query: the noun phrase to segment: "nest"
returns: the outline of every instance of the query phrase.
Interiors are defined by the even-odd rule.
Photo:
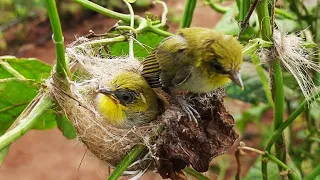
[[[182,110],[176,104],[171,104],[162,115],[155,120],[141,126],[128,129],[121,129],[111,126],[107,122],[98,112],[95,107],[96,90],[100,87],[105,87],[115,76],[124,71],[139,71],[140,67],[140,62],[135,59],[131,59],[127,57],[107,58],[102,58],[96,55],[96,49],[87,48],[85,51],[70,47],[67,52],[70,61],[69,63],[74,77],[68,80],[68,86],[56,76],[56,72],[52,72],[52,77],[48,80],[47,85],[52,96],[56,101],[61,110],[75,126],[78,137],[96,157],[109,165],[113,167],[119,163],[131,148],[137,144],[143,144],[147,146],[149,151],[142,155],[138,161],[128,169],[133,170],[143,170],[156,168],[161,175],[165,178],[179,179],[179,172],[186,166],[191,165],[198,171],[203,172],[208,170],[209,164],[213,157],[223,153],[231,146],[238,137],[234,129],[234,121],[231,115],[225,110],[221,97],[216,94],[195,95],[191,94],[186,95],[190,102],[201,115],[201,119],[198,126],[193,122],[189,120]]]

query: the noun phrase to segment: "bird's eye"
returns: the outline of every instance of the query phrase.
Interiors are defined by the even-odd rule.
[[[218,73],[225,73],[226,72],[222,65],[216,60],[213,60],[210,65],[213,70]]]
[[[133,100],[137,99],[136,98],[135,93],[130,91],[118,91],[114,93],[116,94],[115,95],[122,104],[127,104],[133,102]]]

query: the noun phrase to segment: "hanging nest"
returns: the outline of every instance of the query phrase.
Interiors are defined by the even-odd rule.
[[[147,146],[149,151],[143,154],[138,161],[128,168],[131,170],[153,170],[156,168],[163,178],[179,179],[179,172],[188,165],[192,165],[194,169],[200,172],[204,172],[208,170],[209,164],[213,157],[217,156],[225,152],[234,142],[238,138],[238,134],[234,131],[234,119],[224,108],[220,93],[213,93],[200,95],[188,94],[184,96],[188,101],[201,115],[198,125],[188,119],[184,112],[180,109],[178,105],[172,104],[168,107],[164,113],[155,120],[151,122],[138,127],[134,127],[130,129],[121,129],[111,126],[107,122],[98,112],[95,108],[96,90],[100,87],[106,87],[116,75],[124,71],[140,71],[141,67],[139,60],[126,57],[106,58],[102,58],[97,55],[98,50],[88,47],[84,49],[74,48],[76,44],[72,44],[67,50],[67,54],[69,58],[69,66],[72,71],[73,77],[66,82],[58,78],[55,72],[52,72],[52,77],[46,82],[52,96],[56,101],[61,110],[75,126],[78,137],[96,157],[114,168],[131,149],[135,144],[143,144]]]

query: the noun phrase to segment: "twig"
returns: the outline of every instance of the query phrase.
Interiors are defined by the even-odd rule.
[[[241,169],[240,156],[240,150],[238,147],[235,152],[235,156],[237,164],[237,169],[235,177],[236,180],[240,180]]]
[[[241,26],[241,29],[238,36],[238,41],[246,28],[247,28],[249,24],[249,20],[253,12],[257,5],[259,0],[255,0],[252,5],[251,5],[248,13],[245,18],[241,23],[240,28]]]
[[[243,142],[240,142],[240,144],[238,147],[235,155],[236,155],[238,168],[237,172],[236,177],[237,180],[240,179],[240,173],[241,167],[239,167],[240,163],[240,159],[239,161],[240,155],[246,154],[242,151],[248,151],[256,153],[263,156],[263,161],[267,161],[265,158],[274,162],[280,166],[284,169],[285,169],[286,173],[290,178],[288,179],[291,179],[298,180],[299,178],[296,172],[280,160],[274,156],[266,152],[250,147],[246,146]],[[265,174],[263,174],[263,178],[265,178]],[[280,173],[281,175],[281,172]]]

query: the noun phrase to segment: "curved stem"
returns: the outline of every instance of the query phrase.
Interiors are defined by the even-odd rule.
[[[109,180],[115,180],[119,179],[119,178],[123,173],[141,154],[145,149],[145,146],[140,144],[135,146],[130,150],[130,151],[122,160],[117,166],[112,173],[108,179]]]
[[[272,146],[275,142],[282,134],[283,130],[291,124],[296,118],[299,115],[303,112],[307,105],[308,101],[306,100],[304,100],[299,106],[285,121],[281,123],[277,129],[273,134],[271,138],[268,142],[265,148],[266,151],[269,152],[271,151],[271,148]],[[310,103],[316,100],[320,95],[320,91],[318,92],[309,99],[312,99],[308,102]]]
[[[45,0],[46,5],[53,33],[53,37],[52,38],[54,42],[56,49],[56,58],[57,56],[56,71],[58,75],[58,76],[63,77],[70,76],[70,71],[67,65],[65,55],[64,42],[64,38],[63,38],[61,26],[59,17],[56,6],[55,0]]]
[[[100,14],[116,19],[123,20],[121,21],[127,22],[129,23],[131,19],[131,16],[126,14],[119,13],[105,8],[90,1],[86,0],[72,0],[75,2],[87,8],[97,12]],[[137,17],[138,16],[134,17],[137,18]]]
[[[127,0],[123,0],[127,6],[129,10],[130,14],[130,26],[133,30],[134,28],[134,12],[131,5]],[[129,56],[130,58],[134,58],[133,42],[133,38],[132,36],[133,32],[134,31],[130,30],[130,34],[131,34],[129,41]]]
[[[220,13],[225,13],[229,10],[231,9],[228,7],[223,6],[213,2],[212,0],[205,0],[205,4],[209,5],[212,9]]]

